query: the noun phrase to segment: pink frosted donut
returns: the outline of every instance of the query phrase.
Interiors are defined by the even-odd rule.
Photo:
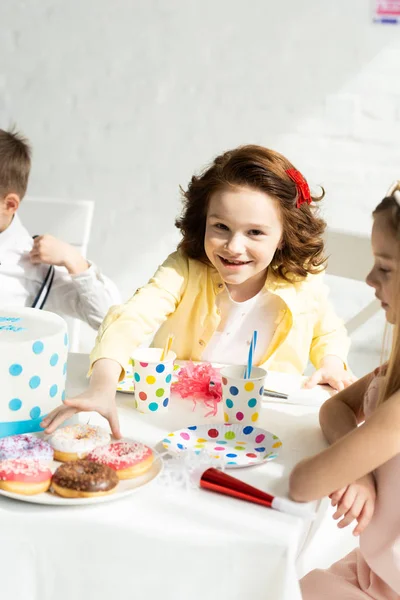
[[[27,495],[31,495],[41,493],[48,490],[51,482],[52,472],[48,467],[36,460],[11,459],[0,462],[0,489],[11,492]]]
[[[53,450],[50,445],[50,444],[32,434],[20,434],[3,438],[0,439],[0,460],[17,459],[47,460],[49,461],[53,459]]]
[[[109,445],[96,448],[85,457],[90,461],[103,464],[108,466],[115,470],[120,479],[129,479],[143,474],[152,466],[154,458],[152,449],[139,442],[126,442],[122,441],[109,444]]]

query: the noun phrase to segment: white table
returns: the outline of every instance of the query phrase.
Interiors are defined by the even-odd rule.
[[[202,490],[173,489],[155,481],[128,497],[114,502],[82,507],[60,507],[36,505],[0,497],[0,571],[2,600],[116,600],[129,599],[198,600],[208,598],[226,600],[260,599],[300,600],[295,566],[297,557],[310,531],[310,523],[296,517]],[[278,435],[284,443],[278,458],[261,466],[237,470],[233,474],[247,482],[276,495],[287,495],[289,472],[298,460],[322,449],[325,445],[319,426],[315,398],[324,396],[323,390],[310,394],[312,406],[285,404],[275,401],[267,403],[261,412],[259,425]],[[192,401],[173,397],[169,411],[164,414],[139,414],[133,407],[133,396],[118,393],[119,411],[123,434],[154,446],[169,432],[190,424],[223,421],[220,414],[206,421],[202,415],[206,412],[200,404],[192,413]],[[70,397],[86,388],[87,355],[71,354],[68,363],[67,392]],[[91,423],[105,424],[101,416],[91,417]]]

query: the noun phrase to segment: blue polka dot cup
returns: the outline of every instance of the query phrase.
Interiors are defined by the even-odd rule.
[[[223,402],[224,412],[224,419],[225,423],[255,423],[258,421],[264,392],[264,381],[267,374],[266,370],[260,367],[253,367],[250,379],[244,379],[244,375],[246,366],[231,366],[223,368],[220,372],[221,376]]]
[[[162,348],[143,348],[137,350],[132,357],[133,380],[135,393],[135,404],[138,411],[144,413],[151,413],[155,414],[168,409],[170,398],[172,376],[176,354],[170,350],[165,360],[161,361]]]

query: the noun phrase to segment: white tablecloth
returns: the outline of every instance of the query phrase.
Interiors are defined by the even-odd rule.
[[[0,571],[2,600],[127,600],[131,599],[198,600],[208,597],[220,600],[297,600],[301,598],[296,575],[296,560],[310,532],[310,523],[299,518],[202,490],[173,488],[155,480],[129,497],[113,502],[83,507],[62,507],[35,505],[0,497]],[[259,425],[279,436],[283,443],[278,459],[258,467],[236,470],[233,475],[276,495],[287,495],[289,472],[298,460],[322,449],[325,445],[318,423],[318,411],[315,400],[327,394],[322,391],[310,394],[311,406],[276,402],[266,403],[261,413]],[[191,401],[173,397],[169,411],[164,414],[141,415],[133,407],[133,396],[126,394],[117,394],[123,434],[154,446],[169,432],[191,424],[222,421],[221,414],[207,420],[202,416],[206,410],[199,404],[194,413]],[[67,390],[69,397],[86,388],[87,355],[71,354],[68,363]],[[105,424],[101,416],[93,415],[90,423]]]

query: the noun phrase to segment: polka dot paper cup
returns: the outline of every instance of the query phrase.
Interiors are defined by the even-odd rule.
[[[132,358],[133,379],[135,392],[135,403],[138,411],[144,413],[155,413],[166,410],[169,406],[172,376],[176,354],[170,350],[164,361],[159,361],[163,350],[159,348],[143,348],[136,351]]]
[[[225,423],[256,423],[259,417],[264,389],[264,381],[267,374],[265,369],[258,367],[253,367],[251,373],[251,378],[244,380],[245,365],[241,366],[231,366],[223,368],[220,372],[222,380],[222,391],[224,411],[224,419]]]

